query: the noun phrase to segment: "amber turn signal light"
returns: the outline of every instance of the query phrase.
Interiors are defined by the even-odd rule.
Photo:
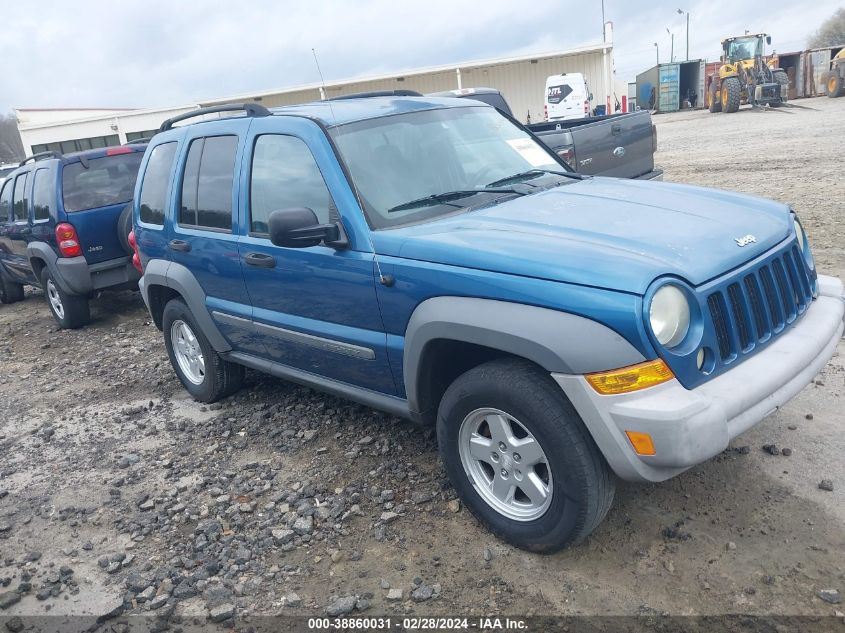
[[[669,367],[660,359],[614,370],[589,374],[585,376],[589,384],[599,393],[605,395],[612,395],[631,392],[654,386],[672,379],[674,375]]]
[[[651,436],[647,433],[632,431],[625,431],[627,436],[638,455],[650,456],[657,454]]]

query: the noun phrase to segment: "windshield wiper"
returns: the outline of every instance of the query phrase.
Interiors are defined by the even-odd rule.
[[[459,208],[463,205],[451,203],[450,201],[482,193],[495,193],[508,194],[525,195],[529,192],[509,187],[495,187],[487,186],[485,187],[476,189],[458,190],[435,194],[416,199],[387,209],[388,213],[416,208],[427,205],[433,202],[445,204]]]
[[[545,174],[550,174],[562,176],[573,179],[580,180],[586,179],[591,177],[575,172],[568,172],[544,169],[535,168],[509,176],[500,179],[487,184],[486,187],[494,187],[506,184],[510,182],[532,178]]]

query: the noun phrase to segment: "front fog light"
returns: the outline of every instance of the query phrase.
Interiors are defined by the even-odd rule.
[[[667,284],[658,290],[652,298],[649,310],[650,325],[655,337],[662,346],[673,347],[679,344],[685,337],[689,329],[690,319],[690,306],[684,292],[675,285]]]

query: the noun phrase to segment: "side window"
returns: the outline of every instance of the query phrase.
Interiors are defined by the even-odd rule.
[[[48,169],[39,169],[35,172],[34,179],[33,203],[34,211],[34,221],[48,220],[53,206],[53,191],[51,173]]]
[[[264,234],[268,233],[268,218],[273,211],[295,207],[307,207],[313,210],[321,223],[328,223],[333,202],[316,162],[305,142],[296,137],[280,135],[262,135],[256,139],[252,165],[250,197],[250,232]]]
[[[179,224],[183,225],[232,231],[232,207],[235,160],[238,144],[238,136],[218,136],[195,139],[191,144],[188,152],[182,186],[179,219]]]
[[[13,180],[7,180],[0,193],[0,223],[5,223],[9,221],[12,207],[12,200]]]
[[[28,218],[28,203],[27,188],[29,173],[25,173],[18,176],[15,181],[14,197],[13,202],[13,221],[26,221]]]
[[[169,142],[157,146],[153,149],[145,172],[140,195],[140,221],[150,224],[163,225],[164,221],[168,184],[177,146],[177,142]]]

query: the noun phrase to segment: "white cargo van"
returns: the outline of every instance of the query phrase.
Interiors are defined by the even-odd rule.
[[[549,76],[546,81],[545,118],[549,121],[557,121],[579,119],[590,116],[590,103],[591,95],[584,75],[580,73],[562,73],[564,74]]]

